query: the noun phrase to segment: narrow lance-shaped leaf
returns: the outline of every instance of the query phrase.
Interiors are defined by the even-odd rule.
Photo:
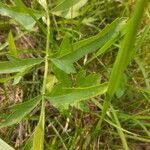
[[[13,125],[13,124],[17,124],[18,123],[27,115],[37,106],[41,99],[41,96],[37,96],[39,97],[36,97],[32,99],[21,104],[19,104],[15,106],[11,109],[13,109],[13,111],[4,121],[0,123],[0,128],[1,128]]]
[[[125,37],[123,43],[122,41],[121,47],[119,51],[116,59],[114,65],[110,78],[108,92],[109,96],[112,96],[115,92],[119,85],[121,79],[123,75],[123,73],[128,64],[133,50],[134,50],[133,47],[135,42],[136,36],[140,22],[142,18],[144,10],[147,0],[138,0],[137,3],[136,7],[135,12],[128,25],[127,33]]]
[[[11,55],[12,56],[17,57],[18,54],[17,53],[16,45],[15,44],[13,35],[11,31],[10,31],[8,35],[8,41],[9,47],[9,51]]]
[[[0,140],[0,150],[16,150],[10,146],[4,141],[1,139]]]
[[[61,95],[50,95],[45,97],[51,102],[52,106],[53,105],[57,108],[64,109],[68,109],[69,105],[74,106],[72,105],[76,105],[79,102],[85,100],[87,100],[93,97],[103,94],[107,91],[107,83],[103,83],[105,84],[95,85],[97,86],[84,87],[78,88],[66,89],[67,92],[62,93],[64,92],[62,91]]]
[[[46,29],[43,24],[39,21],[39,17],[34,13],[35,12],[31,10],[33,9],[29,9],[22,1],[23,0],[14,0],[16,5],[24,12],[30,16],[38,25],[42,31],[45,35],[47,34],[46,31]],[[44,16],[44,13],[40,12],[41,17]]]
[[[101,47],[109,40],[113,37],[114,37],[114,33],[116,36],[117,32],[118,34],[123,25],[124,25],[125,21],[125,20],[121,18],[122,19],[117,19],[109,25],[106,26],[100,33],[95,36],[89,38],[75,43],[73,45],[73,51],[63,56],[59,56],[51,59],[54,64],[59,68],[65,72],[68,73],[75,73],[75,70],[73,66],[73,63],[77,61],[85,55],[90,53],[94,52]]]
[[[63,17],[67,19],[70,19],[78,16],[79,14],[79,12],[80,8],[84,6],[88,1],[89,0],[65,0],[63,1],[54,8],[52,9],[51,13],[55,15]]]
[[[126,22],[125,19],[122,23],[118,24],[118,27],[116,28],[114,33],[112,37],[108,39],[108,40],[96,53],[92,58],[88,60],[86,64],[87,64],[93,60],[94,59],[108,51],[111,46],[123,36],[124,36],[124,35],[126,32],[126,26],[125,22]]]
[[[46,100],[42,99],[42,106],[41,110],[40,119],[36,128],[34,132],[33,139],[33,150],[44,150],[44,132],[45,128],[44,130],[45,122],[45,101]]]
[[[4,74],[11,73],[20,72],[28,68],[41,63],[43,60],[44,59],[38,58],[30,58],[26,59],[19,59],[12,61],[10,61],[0,62],[0,74]]]
[[[27,72],[28,74],[28,71],[33,67],[30,67],[24,70],[20,70],[22,71],[15,74],[16,75],[6,77],[4,78],[0,78],[0,83],[4,83],[12,79],[14,79],[13,85],[17,84],[20,80],[22,76],[23,77]]]
[[[25,28],[25,29],[30,30],[32,29],[36,22],[35,21],[33,18],[19,7],[17,6],[9,7],[0,2],[0,13],[1,15],[11,17],[12,19],[16,19],[14,20]],[[30,9],[29,11],[33,13],[36,17],[38,20],[41,16],[42,18],[42,13],[40,13],[34,10]]]

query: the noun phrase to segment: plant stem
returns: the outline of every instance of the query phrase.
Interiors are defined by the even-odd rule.
[[[42,91],[42,95],[46,94],[45,93],[46,82],[47,78],[48,70],[48,64],[49,50],[49,46],[50,40],[49,42],[50,38],[50,18],[48,9],[47,7],[46,15],[47,13],[46,17],[47,15],[47,34],[46,49],[45,64],[45,69],[43,83]]]
[[[46,44],[46,48],[45,52],[46,50],[45,61],[45,66],[44,73],[43,84],[41,94],[44,95],[45,95],[46,90],[46,86],[48,71],[49,67],[48,63],[49,51],[49,46],[50,40],[49,42],[50,38],[50,17],[48,8],[48,4],[47,6],[46,12],[47,22],[47,39]],[[43,129],[42,133],[43,131],[42,139],[43,137],[43,141],[44,141],[44,137],[45,121],[45,100],[46,99],[42,98],[42,102],[41,111],[39,123],[41,123]],[[43,148],[44,146],[42,146],[42,150]],[[44,145],[44,143],[42,144]]]

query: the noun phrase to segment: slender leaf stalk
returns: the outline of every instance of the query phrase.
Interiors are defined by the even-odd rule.
[[[36,129],[34,138],[33,143],[33,149],[43,150],[44,148],[44,136],[45,120],[45,100],[43,96],[41,110],[40,119]],[[46,84],[48,72],[48,67],[49,69],[48,63],[49,51],[50,35],[50,17],[48,8],[48,4],[47,3],[46,7],[45,11],[46,9],[47,29],[47,34],[46,49],[45,64],[45,68],[43,81],[43,85],[41,93],[43,95],[45,95],[46,89]],[[36,143],[39,141],[41,143]],[[36,144],[38,144],[38,148],[37,146]],[[38,140],[41,139],[41,141]]]

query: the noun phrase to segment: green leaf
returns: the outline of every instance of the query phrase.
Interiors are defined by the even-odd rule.
[[[120,84],[117,90],[116,89],[116,93],[115,93],[117,98],[121,98],[119,97],[123,96],[124,93],[126,89],[127,81],[128,79],[126,75],[124,74],[122,79],[121,80]]]
[[[37,106],[41,99],[41,96],[37,96],[39,97],[36,97],[23,103],[16,105],[13,107],[12,106],[13,111],[12,112],[5,120],[0,123],[0,128],[7,127],[18,123],[27,115]]]
[[[15,5],[19,7],[21,10],[22,11],[31,17],[38,25],[42,32],[46,35],[47,35],[46,29],[44,25],[39,21],[39,18],[36,14],[37,11],[34,10],[27,7],[24,3],[24,2],[21,1],[23,0],[13,0],[15,1]],[[37,12],[40,13],[41,17],[45,15],[45,13],[41,12]]]
[[[83,111],[84,112],[90,112],[90,110],[88,106],[86,105],[85,101],[81,101],[77,103],[73,106],[79,110]]]
[[[122,22],[118,23],[118,27],[117,25],[115,29],[114,30],[114,34],[110,37],[112,38],[108,38],[107,42],[95,53],[97,54],[93,54],[95,55],[89,60],[88,60],[86,64],[90,62],[94,59],[108,51],[108,50],[112,45],[116,43],[116,41],[118,41],[121,37],[125,35],[126,31],[126,25],[125,24],[126,20],[124,19]]]
[[[9,7],[0,2],[0,14],[4,16],[7,16],[13,19],[25,28],[25,29],[30,30],[32,29],[36,22],[30,15],[25,12],[18,6]],[[37,17],[35,18],[39,18],[37,19],[41,18],[43,15],[43,14],[36,11],[32,9],[27,8]]]
[[[12,56],[17,57],[18,53],[17,52],[16,46],[14,40],[12,32],[10,30],[8,37],[9,51],[11,55]]]
[[[54,65],[52,65],[52,69],[56,77],[61,84],[65,87],[71,87],[72,84],[70,79],[69,75],[64,72],[58,68]]]
[[[14,78],[13,85],[15,85],[19,83],[24,75],[28,73],[31,69],[33,67],[29,67],[16,74],[16,77]]]
[[[137,6],[135,12],[133,16],[130,20],[127,27],[127,33],[125,37],[123,43],[122,41],[121,46],[114,64],[110,78],[108,92],[109,96],[112,97],[116,91],[120,83],[122,76],[123,78],[123,73],[128,64],[131,57],[132,53],[134,49],[134,45],[136,38],[136,36],[140,22],[142,18],[142,15],[144,11],[144,5],[145,5],[147,0],[140,1],[140,0],[137,2]],[[137,9],[138,8],[140,9]]]
[[[27,73],[28,73],[28,71],[32,68],[30,67],[24,70],[20,70],[22,71],[12,76],[9,76],[4,78],[0,78],[0,83],[4,83],[12,79],[14,79],[13,85],[18,84],[22,77]]]
[[[47,10],[47,1],[45,0],[38,0],[39,4],[46,10]]]
[[[54,84],[58,82],[58,81],[55,75],[51,74],[49,74],[48,76],[47,74],[46,85],[45,87],[47,92],[50,93],[52,90],[54,86]]]
[[[107,91],[107,83],[103,83],[105,84],[102,84],[94,86],[87,87],[81,88],[65,88],[64,91],[60,89],[59,89],[60,91],[59,96],[57,93],[49,95],[49,97],[47,94],[46,98],[51,102],[51,104],[57,108],[64,109],[68,109],[69,105],[73,106],[77,104],[79,102],[85,100],[87,100],[93,97],[103,94]]]
[[[98,49],[103,46],[115,35],[119,33],[118,30],[125,22],[125,20],[121,18],[122,19],[117,19],[109,25],[106,26],[100,33],[95,36],[83,40],[75,43],[73,45],[73,51],[63,56],[59,56],[55,58],[52,58],[51,61],[59,68],[65,72],[69,74],[70,73],[74,73],[76,72],[74,66],[73,68],[73,63],[77,61],[85,55],[96,51]]]
[[[40,118],[40,119],[36,128],[34,132],[33,139],[33,150],[44,150],[44,133],[45,119],[45,103],[43,98],[41,111]]]
[[[59,4],[53,9],[52,9],[51,13],[55,15],[63,17],[67,19],[74,18],[78,16],[79,14],[79,12],[80,8],[84,6],[88,1],[89,0],[65,0]]]
[[[18,54],[14,40],[14,38],[12,32],[10,31],[8,36],[8,40],[9,50],[11,57],[16,57],[17,59],[18,55]],[[16,77],[15,76],[14,81],[13,85],[19,83],[20,79],[21,81],[22,76],[17,76],[19,77]]]
[[[33,67],[35,65],[40,64],[43,60],[39,58],[29,58],[27,59],[19,59],[10,61],[0,62],[0,74],[3,74],[12,73],[24,71],[26,69],[30,67]]]
[[[79,87],[86,87],[100,84],[100,79],[101,79],[99,74],[93,73],[89,74],[91,75],[86,76],[86,74],[85,70],[82,70],[77,74],[76,79],[76,86]]]
[[[4,141],[0,138],[0,150],[16,150],[10,146]]]
[[[63,56],[66,55],[72,51],[71,38],[69,34],[66,34],[62,42],[61,43],[59,52],[59,56]]]

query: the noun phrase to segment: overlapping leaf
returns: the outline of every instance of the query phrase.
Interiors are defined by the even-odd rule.
[[[84,70],[83,70],[79,71],[79,72],[76,76],[76,86],[79,87],[87,87],[100,84],[100,79],[101,81],[100,75],[95,73],[92,73],[86,76],[86,71]]]
[[[81,7],[82,7],[86,4],[88,0],[65,0],[63,1],[59,4],[53,9],[52,9],[51,13],[55,15],[63,17],[68,19],[76,17],[79,15],[79,11]]]
[[[13,110],[11,114],[2,122],[0,124],[0,128],[1,128],[13,125],[14,124],[18,123],[27,115],[37,106],[41,99],[41,96],[37,96],[39,97],[36,97],[23,103],[16,105],[12,108]]]
[[[77,88],[59,89],[59,93],[55,92],[54,94],[52,91],[51,95],[47,95],[46,97],[51,103],[51,104],[57,108],[64,109],[68,109],[69,106],[73,106],[77,104],[79,102],[85,100],[87,100],[93,97],[103,94],[107,91],[107,83],[103,83],[105,84],[100,84],[95,86],[85,87]]]
[[[0,13],[1,15],[11,17],[12,19],[16,19],[14,20],[25,28],[25,29],[30,30],[32,29],[36,22],[33,18],[19,7],[17,6],[9,7],[0,2]],[[32,12],[36,17],[38,20],[41,16],[42,17],[43,14],[31,9],[29,10],[32,11]]]
[[[28,68],[41,63],[43,60],[44,59],[36,58],[30,58],[26,59],[17,59],[9,61],[1,62],[0,63],[0,74],[4,74],[11,73],[20,72]]]
[[[62,56],[58,56],[57,58],[52,58],[51,61],[59,68],[65,72],[69,74],[70,73],[74,73],[76,72],[74,66],[73,68],[73,63],[77,61],[85,55],[96,51],[96,50],[105,45],[110,39],[114,37],[114,35],[118,34],[120,30],[121,30],[125,23],[125,20],[121,18],[122,19],[117,19],[109,25],[106,26],[100,33],[95,36],[89,38],[75,43],[72,45],[73,49],[74,50],[67,54]]]

